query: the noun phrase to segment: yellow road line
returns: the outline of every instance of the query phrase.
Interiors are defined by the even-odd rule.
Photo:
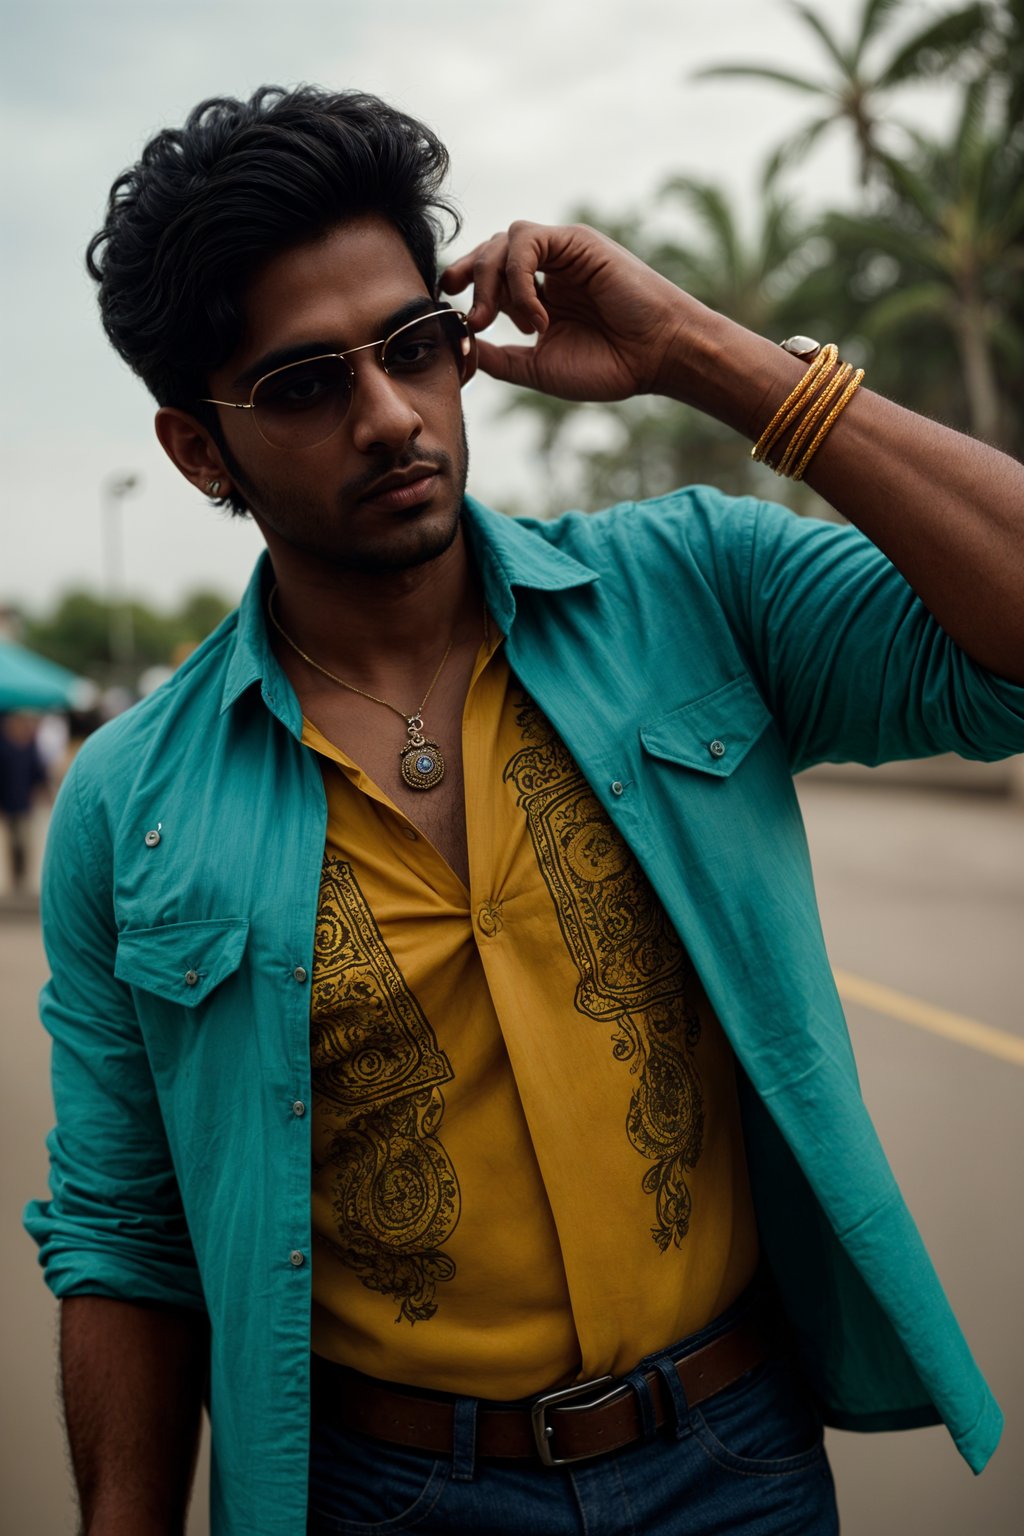
[[[1024,1039],[958,1014],[948,1011],[899,991],[842,970],[834,970],[834,977],[841,997],[846,1001],[860,1004],[877,1012],[1020,1066],[1024,1066]]]

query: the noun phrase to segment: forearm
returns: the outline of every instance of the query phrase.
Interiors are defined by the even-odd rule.
[[[81,1507],[83,1536],[181,1536],[195,1460],[208,1357],[208,1330],[203,1314],[88,1296],[66,1298],[61,1308],[61,1357],[65,1420]]]
[[[1024,684],[1024,466],[996,450],[913,413],[861,387],[834,426],[805,474],[808,483],[885,552],[950,636],[977,661],[1010,681]],[[784,398],[804,374],[806,365],[774,344],[699,306],[693,307],[660,381],[658,390],[715,416],[755,442]]]
[[[525,334],[536,333],[535,345],[499,345],[478,338],[479,365],[492,376],[569,400],[611,401],[648,393],[665,394],[725,422],[755,443],[793,387],[806,375],[806,365],[776,345],[708,309],[612,241],[580,225],[553,228],[520,220],[451,265],[442,286],[453,295],[474,284],[470,324],[479,333],[503,310]],[[1024,467],[996,451],[859,389],[814,457],[805,477],[835,508],[864,531],[890,559],[948,634],[976,661],[1013,682],[1024,684]]]

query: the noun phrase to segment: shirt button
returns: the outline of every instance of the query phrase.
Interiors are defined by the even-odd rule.
[[[294,1115],[300,1118],[304,1116],[306,1112],[306,1106],[304,1102],[300,1100],[296,1100],[292,1104],[291,1108]]]
[[[726,753],[726,744],[717,738],[710,742],[708,750],[713,757],[720,760]]]
[[[621,796],[624,791],[624,786],[620,781],[616,780],[610,784],[611,793],[617,796]]]
[[[290,1257],[290,1262],[293,1267],[297,1268],[302,1267],[305,1261],[305,1257],[302,1251],[296,1249],[291,1252]]]
[[[154,829],[146,832],[144,840],[146,846],[151,848],[157,846],[161,840],[160,832]]]
[[[305,968],[301,966],[297,966],[293,971],[293,977],[296,982],[303,983],[307,980],[307,972]]]
[[[199,979],[198,974],[195,970],[190,970],[185,973],[184,979],[187,985],[191,987],[196,985]]]

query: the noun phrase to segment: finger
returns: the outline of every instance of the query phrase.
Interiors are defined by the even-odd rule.
[[[547,250],[549,232],[541,226],[519,221],[511,226],[504,274],[510,297],[508,312],[524,332],[542,332],[547,329],[548,317],[538,291],[538,274],[543,268],[543,260]]]
[[[494,262],[491,257],[482,260],[474,275],[474,297],[468,318],[473,329],[478,332],[486,329],[501,314],[506,315],[523,335],[534,335],[547,326],[547,313],[534,287],[534,304],[530,308],[514,296],[510,287],[504,253]],[[538,309],[544,318],[543,328],[537,322]]]
[[[536,335],[538,330],[533,313],[526,314],[522,305],[514,303],[507,280],[503,276],[499,288],[497,302],[499,312],[507,316],[522,334],[530,336]]]
[[[442,290],[452,293],[460,292],[472,281],[474,292],[468,318],[474,330],[481,331],[491,324],[500,311],[506,312],[523,334],[544,333],[548,324],[548,315],[538,288],[538,276],[542,255],[547,249],[551,232],[543,226],[518,220],[507,233],[499,231],[488,241],[481,243],[447,269],[441,280]]]
[[[487,239],[478,242],[471,250],[450,263],[441,276],[441,286],[448,292],[460,292],[471,282],[475,266],[493,246],[506,240],[506,231],[500,230]]]
[[[499,380],[530,388],[537,388],[535,349],[531,347],[512,345],[504,346],[477,339],[478,363],[480,370]]]
[[[460,293],[468,286],[472,278],[473,265],[483,247],[479,245],[468,254],[451,263],[440,276],[439,285],[441,291],[451,294]]]
[[[468,313],[469,322],[475,331],[484,330],[497,316],[501,303],[504,266],[507,243],[507,237],[500,232],[487,241],[483,242],[447,269],[441,280],[442,290],[451,293],[460,292],[471,283],[473,287],[473,301]]]

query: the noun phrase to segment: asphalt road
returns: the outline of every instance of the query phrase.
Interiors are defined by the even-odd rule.
[[[899,1179],[974,1350],[1008,1417],[1005,1441],[981,1479],[973,1478],[941,1428],[896,1435],[828,1434],[846,1536],[902,1536],[909,1526],[933,1536],[1017,1536],[1024,1485],[1024,1259],[1019,1172],[1024,1131],[1024,804],[986,795],[934,793],[806,780],[801,789],[830,955],[849,997],[871,998],[846,1004],[865,1095]],[[37,926],[30,918],[0,917],[0,1105],[4,1156],[0,1157],[0,1232],[11,1261],[4,1272],[1,1462],[5,1529],[33,1536],[69,1536],[75,1527],[55,1402],[54,1308],[38,1276],[30,1243],[19,1228],[22,1203],[45,1188],[44,1137],[51,1123],[45,1038],[35,1022],[35,995],[44,971]],[[207,1536],[202,1498],[190,1524],[190,1536]]]

